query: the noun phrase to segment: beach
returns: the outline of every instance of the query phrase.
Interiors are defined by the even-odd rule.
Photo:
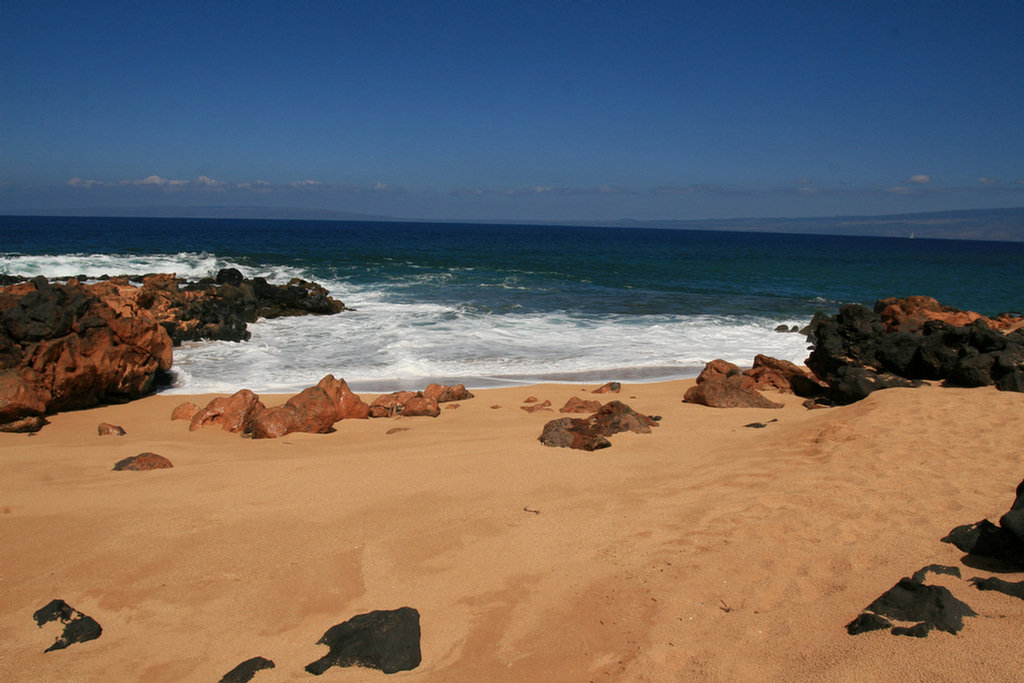
[[[408,606],[420,612],[422,663],[392,676],[399,681],[1020,681],[1024,601],[996,592],[978,591],[966,579],[993,574],[962,564],[963,553],[941,539],[956,526],[999,517],[1009,508],[1024,471],[1018,433],[1024,394],[933,386],[877,391],[854,405],[808,411],[797,396],[768,393],[783,409],[715,409],[680,401],[693,379],[645,384],[624,383],[620,394],[592,395],[595,384],[549,384],[477,390],[474,398],[442,406],[441,416],[340,421],[329,435],[294,433],[278,439],[250,440],[212,426],[192,432],[170,412],[186,399],[202,406],[213,396],[157,395],[122,405],[59,413],[36,435],[0,434],[0,597],[0,679],[15,681],[216,681],[240,662],[261,655],[277,665],[254,675],[255,682],[317,680],[303,668],[327,652],[317,642],[327,629],[359,614]],[[928,576],[977,611],[956,635],[934,630],[925,638],[894,636],[885,629],[851,637],[844,626],[901,578],[931,564],[959,567],[962,577]],[[570,397],[615,401],[661,419],[651,434],[616,433],[609,448],[593,452],[547,447],[537,441],[543,427]],[[53,623],[37,628],[32,614],[55,598],[102,624],[102,637],[44,654],[61,630]],[[166,456],[174,468],[140,472],[111,470],[117,461],[144,451]],[[333,667],[319,678],[325,681],[379,681],[381,671]],[[530,396],[552,402],[553,412],[520,410]],[[122,425],[125,436],[98,436],[98,423]],[[260,395],[269,407],[289,397]]]

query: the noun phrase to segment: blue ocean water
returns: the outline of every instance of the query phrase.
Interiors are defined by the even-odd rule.
[[[175,392],[234,391],[244,386],[260,392],[289,392],[308,386],[330,371],[363,392],[422,387],[429,381],[460,382],[476,387],[545,381],[648,381],[695,376],[708,360],[719,357],[747,366],[758,352],[802,363],[808,351],[802,335],[775,332],[777,325],[804,326],[816,311],[834,312],[844,302],[871,304],[879,297],[927,294],[953,306],[989,314],[1024,309],[1024,243],[1010,243],[700,231],[515,225],[200,219],[0,217],[0,273],[57,277],[173,272],[194,279],[228,266],[281,283],[295,276],[319,282],[356,311],[334,316],[261,321],[252,326],[251,342],[206,342],[185,345],[175,351]]]

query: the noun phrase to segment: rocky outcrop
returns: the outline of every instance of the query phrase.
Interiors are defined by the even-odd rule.
[[[610,447],[611,443],[607,437],[626,431],[645,434],[650,433],[651,428],[658,425],[658,418],[642,415],[620,401],[612,401],[602,406],[594,415],[587,418],[561,418],[548,422],[544,427],[539,439],[542,444],[552,447],[564,447],[588,451]]]
[[[811,397],[819,395],[824,392],[827,387],[806,371],[792,362],[759,354],[754,357],[753,365],[750,369],[743,371],[743,375],[753,380],[753,387],[760,391],[773,391],[781,393],[793,394],[803,397]]]
[[[72,280],[65,284],[51,284],[42,276],[32,280],[0,289],[0,423],[62,410],[76,409],[129,400],[151,393],[167,375],[172,363],[172,342],[163,327],[151,319],[126,317],[88,288]]]
[[[191,421],[194,416],[199,410],[199,406],[191,402],[183,402],[174,408],[171,415],[171,420],[186,420]]]
[[[1012,322],[1015,316],[1004,315],[997,318],[1006,333],[989,325],[994,321],[970,313],[962,315],[954,309],[931,310],[930,305],[916,308],[905,299],[884,299],[877,303],[874,311],[855,304],[843,306],[835,316],[816,316],[811,325],[809,337],[814,347],[807,361],[808,367],[829,386],[829,396],[835,403],[844,404],[860,400],[875,390],[897,386],[911,386],[922,380],[941,380],[951,385],[967,387],[993,385],[1002,390],[1024,391],[1024,329]],[[921,311],[930,311],[928,315],[944,315],[945,319],[934,317],[926,319]],[[961,322],[970,318],[970,322],[959,327],[946,321]],[[907,308],[920,313],[914,317],[906,313]]]
[[[98,436],[105,436],[111,435],[115,436],[124,436],[126,432],[122,426],[105,423],[100,423],[97,428]]]
[[[351,391],[344,380],[335,379],[333,375],[327,375],[314,387],[307,388],[281,406],[272,407],[253,414],[245,430],[254,438],[276,438],[293,432],[326,433],[333,431],[333,425],[343,419],[366,419],[369,415],[370,407]]]
[[[1003,313],[994,318],[989,318],[972,311],[961,311],[953,307],[940,304],[935,298],[924,296],[910,296],[902,298],[893,297],[877,300],[874,310],[879,314],[887,332],[902,331],[919,333],[928,321],[940,321],[954,327],[963,327],[981,319],[989,328],[1007,332],[1024,327],[1024,317],[1008,313]]]
[[[314,675],[321,675],[332,666],[347,667],[355,666],[380,670],[386,674],[415,669],[421,662],[420,633],[420,616],[416,608],[402,607],[395,610],[380,610],[358,615],[327,630],[317,643],[329,646],[329,653],[306,666],[304,670]]]

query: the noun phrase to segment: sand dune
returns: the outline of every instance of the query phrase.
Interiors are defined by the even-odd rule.
[[[618,399],[663,420],[651,435],[618,434],[611,448],[591,453],[545,447],[536,440],[544,423],[560,414],[519,410],[530,394],[559,406],[573,395],[594,399],[585,386],[553,385],[486,390],[438,417],[342,421],[334,433],[252,441],[211,428],[190,434],[187,423],[168,419],[174,406],[189,398],[201,405],[211,397],[156,396],[124,405],[56,415],[37,436],[0,434],[0,679],[10,681],[214,682],[240,662],[260,654],[277,667],[257,673],[253,681],[381,681],[379,670],[333,668],[317,679],[302,669],[327,651],[317,641],[327,628],[360,613],[409,605],[421,613],[422,664],[392,678],[413,681],[1020,681],[1024,671],[1019,643],[1024,627],[1024,601],[977,589],[955,577],[931,577],[978,611],[957,636],[935,631],[923,639],[893,636],[884,630],[850,637],[844,626],[900,578],[933,563],[960,566],[964,577],[991,575],[960,564],[962,552],[939,540],[954,527],[1005,513],[1024,474],[1020,429],[1024,395],[985,389],[920,388],[883,390],[852,406],[809,411],[790,395],[783,410],[720,410],[680,403],[689,381],[625,386]],[[31,614],[56,597],[101,623],[101,638],[43,654],[61,630],[55,623],[37,629]],[[174,469],[114,473],[113,463],[145,450],[165,455]],[[99,422],[122,425],[126,436],[96,436]],[[760,430],[743,425],[777,419]]]

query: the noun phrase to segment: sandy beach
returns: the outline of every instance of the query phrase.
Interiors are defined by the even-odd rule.
[[[1005,513],[1024,474],[1020,432],[1024,395],[987,388],[888,389],[850,406],[808,411],[797,397],[771,394],[782,410],[716,409],[680,402],[691,381],[624,385],[620,395],[593,396],[594,385],[543,385],[475,391],[476,397],[442,410],[441,417],[343,420],[331,434],[252,441],[213,427],[189,433],[187,421],[171,421],[172,408],[188,399],[202,406],[212,397],[154,396],[123,405],[56,414],[37,435],[0,434],[0,679],[23,683],[65,681],[215,682],[241,661],[262,655],[277,667],[257,673],[253,681],[381,681],[386,675],[376,670],[331,668],[317,679],[302,668],[327,652],[317,641],[328,628],[364,612],[410,606],[421,613],[422,664],[392,678],[413,681],[929,681],[1020,681],[1023,673],[1024,600],[973,588],[965,579],[992,574],[962,565],[963,552],[939,540],[954,527]],[[957,636],[935,630],[925,638],[897,637],[883,630],[850,637],[844,626],[900,579],[929,564],[959,566],[964,577],[929,577],[977,611]],[[593,452],[544,447],[536,437],[571,396],[623,401],[638,411],[663,418],[652,434],[615,434],[611,448]],[[99,621],[101,638],[44,654],[61,630],[56,623],[37,628],[32,613],[56,597]],[[172,470],[112,472],[116,461],[148,450],[168,457]],[[556,412],[521,411],[529,396],[551,401]],[[97,436],[101,421],[123,426],[125,436]],[[268,407],[288,398],[261,396]]]

